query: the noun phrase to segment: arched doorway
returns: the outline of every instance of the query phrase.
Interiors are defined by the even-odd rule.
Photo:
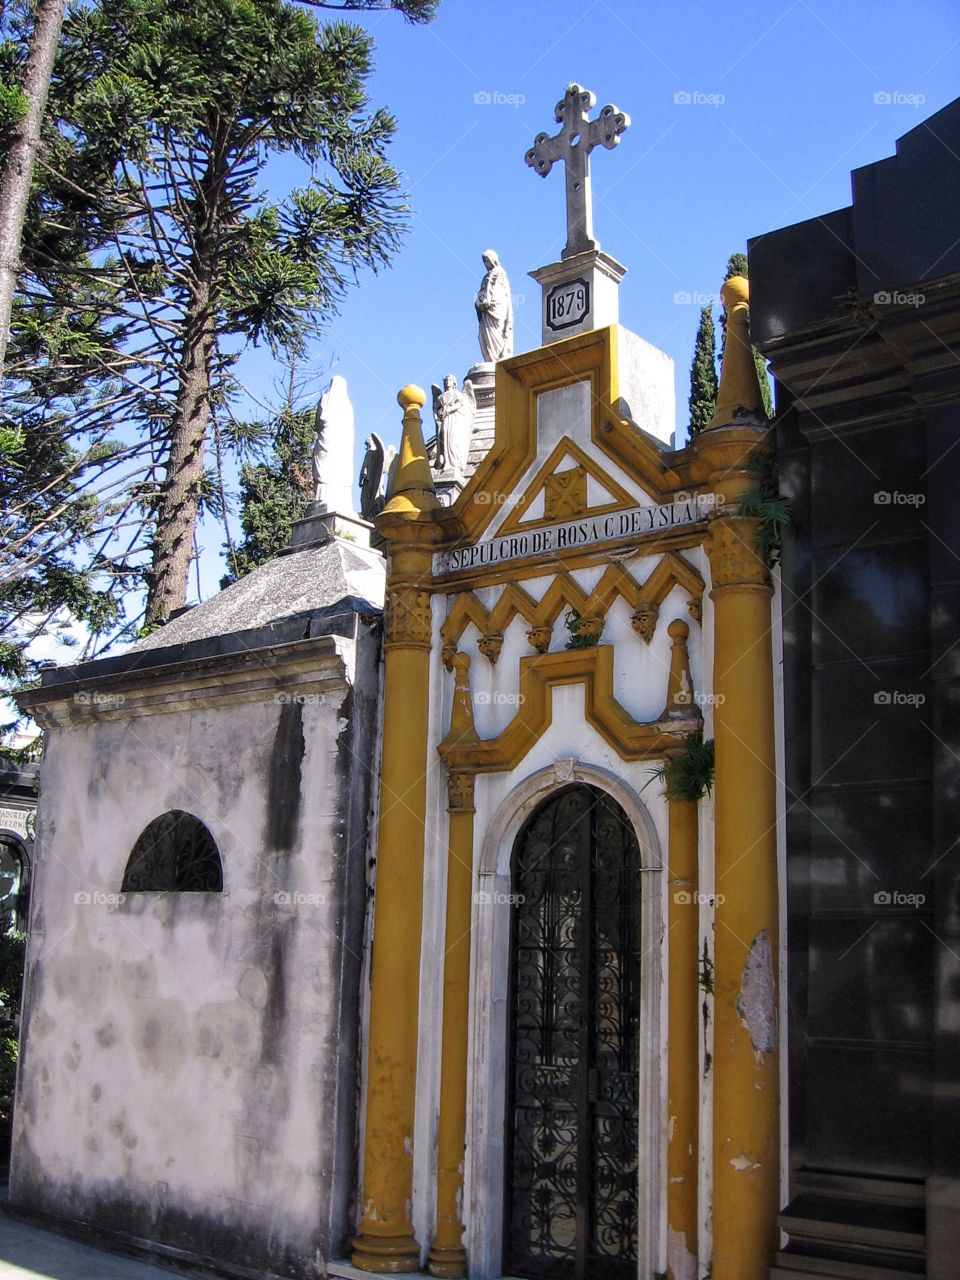
[[[504,1274],[569,1280],[633,1280],[637,1273],[639,1121],[638,1117],[641,993],[641,852],[634,829],[622,807],[604,791],[579,783],[554,794],[537,808],[521,829],[513,849],[510,1002],[506,1126],[506,1191],[504,1221]]]

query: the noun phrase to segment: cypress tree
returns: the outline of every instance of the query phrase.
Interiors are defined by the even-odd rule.
[[[221,588],[226,586],[277,555],[289,546],[292,524],[302,516],[314,492],[311,456],[314,436],[314,409],[294,409],[289,403],[272,423],[272,453],[266,460],[246,462],[240,468],[240,521],[244,536],[236,549],[227,549],[232,571],[221,580]]]
[[[690,376],[689,418],[689,433],[691,438],[698,434],[708,423],[715,409],[718,387],[718,381],[715,356],[715,333],[711,304],[701,309]]]

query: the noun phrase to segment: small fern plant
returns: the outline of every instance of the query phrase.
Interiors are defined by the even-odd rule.
[[[763,556],[768,567],[773,568],[779,561],[783,540],[792,524],[792,514],[789,501],[780,494],[776,455],[772,452],[753,456],[748,464],[756,477],[755,483],[740,495],[737,505],[738,514],[758,520],[755,544],[758,552]]]
[[[646,785],[656,781],[661,781],[667,800],[697,802],[702,798],[711,794],[714,780],[715,759],[714,740],[703,740],[702,732],[688,736],[683,752],[666,760],[660,767],[653,771]]]
[[[576,609],[572,608],[565,613],[564,624],[570,635],[565,647],[569,649],[581,649],[597,645],[600,636],[582,633],[580,627],[582,615]]]

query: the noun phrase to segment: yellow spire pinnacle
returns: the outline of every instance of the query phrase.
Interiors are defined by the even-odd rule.
[[[722,286],[721,297],[726,315],[726,331],[721,375],[715,412],[705,430],[730,425],[745,418],[753,418],[765,423],[767,419],[760,383],[749,335],[749,284],[744,276],[732,276]]]
[[[403,426],[397,474],[393,495],[380,514],[415,514],[440,510],[441,504],[437,498],[424,444],[420,410],[426,399],[425,392],[418,386],[411,384],[402,388],[396,397],[404,411]]]

